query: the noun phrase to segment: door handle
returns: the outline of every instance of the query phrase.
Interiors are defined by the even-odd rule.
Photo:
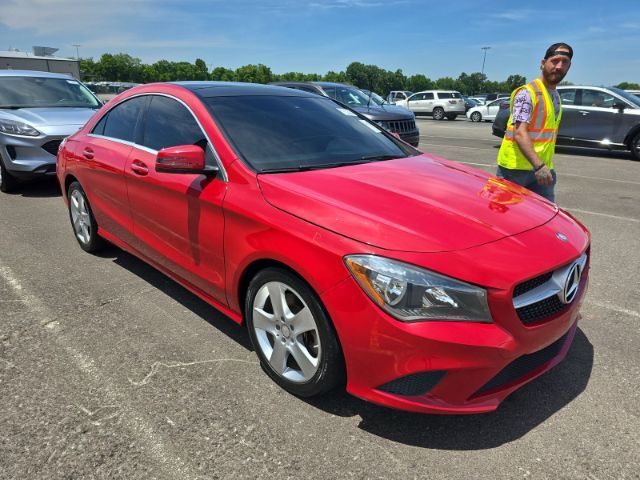
[[[94,151],[89,147],[87,147],[83,150],[82,155],[87,159],[92,160],[94,157]]]
[[[589,113],[591,112],[582,110],[578,112],[583,116],[585,116],[589,115]]]
[[[139,175],[143,176],[148,174],[148,168],[142,161],[138,160],[134,160],[131,165],[131,170],[135,173]]]

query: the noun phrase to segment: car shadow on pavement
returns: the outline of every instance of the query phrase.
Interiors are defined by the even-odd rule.
[[[253,351],[246,329],[238,324],[197,296],[167,276],[136,257],[112,245],[108,245],[105,249],[96,254],[99,257],[113,260],[113,262],[129,271],[175,300],[234,341],[249,351]]]
[[[331,393],[316,399],[306,400],[313,406],[338,416],[350,417],[358,415],[362,419],[358,427],[377,436],[408,445],[432,449],[451,450],[480,450],[493,448],[520,438],[567,405],[585,390],[593,368],[593,346],[579,327],[567,358],[553,369],[515,392],[493,413],[473,415],[428,415],[399,411],[373,405],[341,392]]]
[[[61,196],[60,186],[56,180],[50,178],[26,181],[18,185],[15,190],[3,195],[12,195],[30,198],[44,198],[57,197]]]
[[[601,149],[585,148],[557,145],[556,148],[556,153],[579,156],[590,157],[603,157],[628,161],[633,159],[631,152],[622,150],[613,150]]]

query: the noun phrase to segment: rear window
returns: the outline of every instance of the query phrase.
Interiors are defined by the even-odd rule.
[[[204,99],[213,116],[236,151],[255,171],[262,172],[318,168],[417,155],[419,152],[396,140],[388,137],[381,129],[356,114],[325,97],[257,96],[237,96],[233,97],[212,97]]]
[[[441,99],[461,98],[461,94],[457,92],[438,92],[438,98]]]

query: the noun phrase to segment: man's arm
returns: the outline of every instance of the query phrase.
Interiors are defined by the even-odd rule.
[[[539,185],[549,185],[553,183],[553,178],[549,169],[539,157],[535,151],[528,130],[529,124],[525,122],[519,122],[515,121],[515,140],[521,152],[533,167],[535,171],[535,176]]]

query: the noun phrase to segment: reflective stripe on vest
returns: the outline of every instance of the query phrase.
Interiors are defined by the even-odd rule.
[[[534,149],[540,158],[549,168],[553,168],[552,158],[554,153],[557,134],[562,115],[561,105],[556,119],[553,103],[546,88],[539,78],[532,82],[517,89],[512,93],[510,101],[511,112],[498,157],[498,164],[509,169],[529,170],[533,169],[532,165],[521,152],[515,141],[515,125],[512,124],[513,102],[516,94],[523,88],[528,90],[532,103],[532,115],[528,130]]]

